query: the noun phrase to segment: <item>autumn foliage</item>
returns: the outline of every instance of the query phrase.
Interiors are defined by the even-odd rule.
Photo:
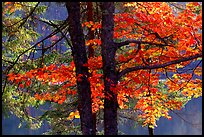
[[[174,11],[168,3],[164,2],[129,2],[124,4],[124,9],[129,9],[124,12],[119,12],[115,14],[114,38],[116,42],[128,40],[133,41],[119,47],[116,54],[117,70],[120,78],[116,87],[111,88],[117,96],[118,103],[120,109],[126,109],[130,108],[129,101],[132,99],[137,101],[133,108],[139,112],[139,119],[143,119],[143,126],[148,126],[152,128],[157,127],[156,120],[163,116],[170,119],[169,110],[180,110],[188,100],[202,96],[202,79],[200,79],[202,69],[199,64],[195,67],[190,69],[186,68],[192,61],[192,60],[174,63],[165,67],[160,67],[149,69],[137,69],[126,73],[126,69],[138,66],[152,66],[164,64],[192,56],[202,53],[202,8],[200,4],[196,2],[187,3],[186,8],[182,10]],[[34,69],[29,71],[24,74],[16,74],[12,73],[8,74],[8,80],[19,86],[20,89],[28,88],[32,90],[31,86],[39,82],[43,85],[49,85],[49,89],[42,91],[32,91],[33,96],[38,100],[50,101],[62,104],[66,99],[66,97],[77,94],[76,87],[76,79],[80,80],[80,75],[75,76],[75,66],[73,61],[67,65],[61,65],[53,64],[39,68]],[[96,55],[88,59],[88,64],[83,64],[89,68],[90,76],[87,76],[91,84],[92,102],[92,111],[96,113],[99,109],[103,109],[104,93],[104,86],[102,69],[103,65],[101,55]],[[83,22],[82,26],[84,29],[89,28],[93,31],[97,31],[101,29],[101,22],[94,22]],[[94,45],[95,50],[100,49],[101,43],[100,38],[85,41],[87,46]],[[73,118],[75,113],[78,117],[78,112],[74,112],[69,115]],[[161,75],[165,75],[166,80],[161,81]],[[193,59],[193,61],[201,61]],[[135,42],[134,40],[141,42]]]

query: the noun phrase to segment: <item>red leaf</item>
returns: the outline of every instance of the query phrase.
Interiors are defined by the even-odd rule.
[[[22,84],[19,85],[20,88],[24,88],[24,85]]]
[[[31,82],[29,79],[26,83],[26,86],[30,86]]]

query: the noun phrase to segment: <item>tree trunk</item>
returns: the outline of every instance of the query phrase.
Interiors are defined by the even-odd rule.
[[[93,6],[92,2],[87,2],[87,11],[88,9],[87,14],[88,14],[87,21],[92,21],[93,23]],[[89,54],[89,58],[94,56],[94,51],[93,46],[91,43],[88,48]],[[89,28],[88,33],[88,38],[89,40],[94,39],[94,32],[95,31],[91,30],[91,28]]]
[[[80,6],[79,2],[68,2],[67,1],[66,6],[68,13],[69,28],[68,28],[72,43],[72,54],[73,56],[76,69],[77,82],[78,102],[78,108],[80,115],[81,124],[81,128],[83,135],[95,135],[93,123],[92,112],[91,93],[90,87],[90,83],[88,80],[88,75],[89,77],[88,71],[88,67],[82,65],[87,64],[87,59],[85,45],[85,41],[82,28],[80,21]]]
[[[116,135],[118,134],[117,121],[117,109],[118,105],[117,100],[117,94],[114,93],[110,88],[116,86],[117,82],[116,66],[115,61],[115,56],[116,50],[114,47],[113,37],[114,27],[114,2],[103,2],[101,3],[102,17],[102,29],[101,33],[102,49],[103,70],[104,76],[105,93],[104,108],[104,127],[105,135]]]
[[[148,125],[149,136],[150,135],[154,135],[154,132],[153,134],[154,129],[149,127]]]
[[[93,6],[92,2],[87,2],[87,11],[88,9],[87,14],[88,14],[87,17],[87,21],[93,21],[91,22],[95,21],[93,19]],[[88,48],[88,54],[89,52],[88,57],[89,58],[94,57],[94,49],[92,44],[90,44]],[[88,31],[88,39],[90,40],[94,39],[94,31],[89,28]],[[94,129],[93,129],[96,134],[96,113],[92,112],[93,122]]]

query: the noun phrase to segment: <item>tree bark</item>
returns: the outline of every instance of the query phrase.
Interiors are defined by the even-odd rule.
[[[81,128],[83,135],[95,135],[93,123],[92,112],[91,93],[90,87],[90,83],[88,79],[89,74],[87,66],[84,66],[84,64],[87,64],[87,59],[85,45],[85,41],[83,32],[80,20],[81,15],[80,14],[80,6],[79,2],[67,2],[66,5],[67,10],[69,15],[68,16],[69,28],[68,28],[72,43],[72,54],[73,56],[76,69],[77,82],[78,102],[78,108],[80,115],[81,124]]]
[[[87,11],[88,9],[87,14],[87,21],[91,21],[94,22],[93,17],[93,6],[92,2],[87,2]],[[94,49],[92,44],[90,44],[88,48],[88,58],[94,57]],[[93,122],[94,129],[93,127],[93,129],[96,134],[97,129],[96,131],[96,113],[92,112]],[[90,40],[94,39],[94,31],[89,28],[88,31],[88,39]]]
[[[111,88],[112,87],[116,86],[117,82],[117,77],[115,59],[116,48],[114,48],[113,36],[114,28],[114,2],[103,2],[101,3],[102,17],[102,29],[101,33],[102,49],[101,54],[102,52],[103,67],[104,79],[105,91],[104,110],[104,129],[105,135],[116,135],[118,134],[117,121],[117,109],[118,105],[117,98],[117,94],[114,93]]]

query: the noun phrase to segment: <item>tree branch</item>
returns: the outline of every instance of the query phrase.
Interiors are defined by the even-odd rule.
[[[166,3],[170,3],[168,4],[182,11],[185,10],[185,9],[176,5],[172,2],[168,2]]]
[[[56,30],[54,31],[50,34],[35,44],[24,51],[19,55],[18,56],[11,66],[7,67],[7,68],[6,72],[9,73],[9,72],[14,66],[18,61],[22,55],[23,55],[27,52],[32,49],[40,43],[49,38],[58,33],[58,31]]]
[[[69,25],[68,22],[65,21],[59,28],[56,24],[55,24],[50,21],[51,22],[44,21],[46,20],[38,19],[40,21],[51,26],[55,28],[57,28],[57,29],[62,35],[64,37],[68,44],[71,48],[72,49],[73,48],[71,43],[70,43],[68,39],[62,30],[63,29],[67,27]]]
[[[195,59],[199,57],[202,57],[202,53],[199,54],[197,54],[192,56],[186,57],[176,60],[171,61],[166,63],[154,65],[153,65],[137,66],[129,68],[128,68],[124,70],[119,73],[118,78],[119,79],[124,75],[130,72],[139,70],[144,69],[154,69],[163,68],[171,65],[176,64],[183,62],[189,61]]]
[[[117,43],[115,41],[114,45],[115,45],[117,49],[123,46],[127,45],[131,43],[142,44],[146,44],[158,46],[160,47],[169,46],[173,47],[174,46],[170,45],[155,43],[146,41],[134,40],[128,40],[123,42]]]
[[[21,20],[7,27],[11,27],[21,22],[22,20],[23,22],[17,27],[19,28],[23,26],[31,15],[32,15],[37,7],[40,3],[39,1],[32,10],[28,15],[29,16],[27,16]]]

